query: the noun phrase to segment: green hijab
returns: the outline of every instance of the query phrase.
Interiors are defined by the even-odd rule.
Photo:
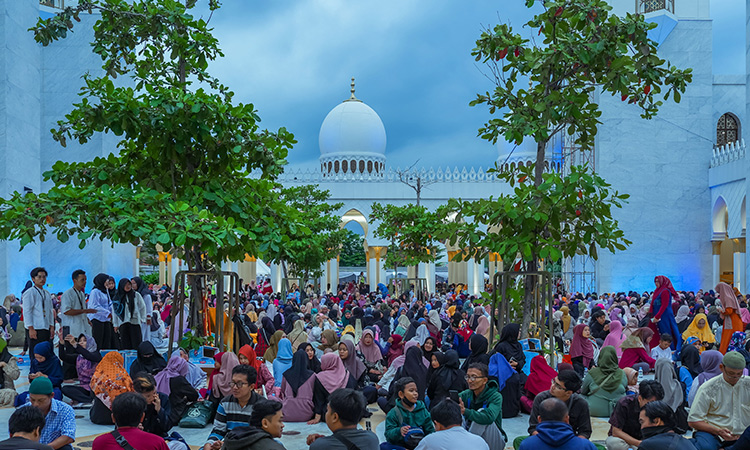
[[[612,392],[616,390],[618,386],[622,384],[624,372],[619,366],[616,350],[613,346],[606,346],[601,349],[598,360],[598,366],[592,369],[588,372],[599,387],[608,392]]]

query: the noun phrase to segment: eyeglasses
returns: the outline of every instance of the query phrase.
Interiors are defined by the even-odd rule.
[[[472,376],[466,375],[465,378],[465,380],[473,382],[479,380],[486,378],[488,377],[480,376]]]
[[[230,382],[230,386],[234,388],[241,388],[244,386],[249,384],[250,383],[240,382]]]

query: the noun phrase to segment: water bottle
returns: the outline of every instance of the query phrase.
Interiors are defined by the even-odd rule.
[[[640,384],[643,379],[643,375],[644,376],[642,367],[639,367],[638,372],[638,383]]]
[[[584,368],[584,379],[588,373],[588,368]]]

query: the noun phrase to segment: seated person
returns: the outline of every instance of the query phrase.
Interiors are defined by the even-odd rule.
[[[61,362],[55,354],[52,345],[51,341],[43,341],[34,346],[34,354],[30,361],[31,363],[28,378],[31,383],[35,378],[43,377],[48,378],[51,382],[53,386],[55,399],[62,400],[62,394],[60,390],[63,380],[63,372]],[[16,398],[15,405],[19,406],[27,401],[28,392],[24,392]]]
[[[642,369],[643,373],[647,373],[655,366],[655,359],[650,357],[646,350],[648,348],[654,333],[650,328],[638,328],[628,337],[625,340],[621,345],[623,352],[619,365],[620,368],[631,367],[637,370]]]
[[[112,419],[116,426],[115,431],[98,436],[93,442],[92,450],[116,450],[124,448],[117,442],[116,437],[122,436],[132,447],[138,450],[170,450],[163,439],[155,435],[139,429],[140,424],[144,417],[146,409],[146,400],[139,394],[131,392],[120,394],[112,403]]]
[[[379,438],[371,431],[357,429],[357,425],[362,418],[366,410],[367,404],[362,393],[351,389],[345,388],[336,390],[329,396],[327,409],[325,415],[325,421],[329,429],[334,433],[330,436],[324,436],[320,434],[312,434],[307,437],[308,450],[348,450],[355,447],[361,450],[379,450]]]
[[[117,351],[109,351],[98,365],[92,377],[90,386],[95,396],[92,406],[89,412],[89,416],[92,423],[100,425],[113,425],[111,417],[111,405],[113,400],[120,394],[133,391],[133,384],[131,379],[124,367],[124,357]]]
[[[521,410],[525,413],[530,413],[533,406],[534,398],[540,393],[548,390],[551,383],[557,375],[557,372],[548,365],[547,361],[543,355],[537,355],[531,359],[530,368],[530,373],[526,380],[521,398]]]
[[[14,383],[20,376],[21,371],[16,358],[12,356],[8,349],[8,342],[0,336],[0,406],[9,406],[14,404],[17,394]]]
[[[25,406],[15,410],[8,420],[8,425],[10,438],[0,442],[0,450],[16,450],[20,449],[37,450],[52,450],[52,447],[39,443],[41,431],[45,424],[45,418],[39,409],[29,406]]]
[[[492,449],[499,448],[504,448],[505,444],[504,434],[502,430],[502,396],[499,391],[497,382],[488,378],[489,369],[486,364],[476,363],[469,366],[466,377],[469,389],[459,393],[461,412],[465,419],[469,432],[481,436]]]
[[[357,384],[355,379],[345,368],[343,362],[337,353],[326,353],[321,358],[321,371],[315,375],[315,380],[313,388],[313,400],[315,416],[307,424],[319,423],[326,412],[326,406],[331,394],[338,389],[343,388],[355,388]]]
[[[750,378],[742,375],[745,368],[745,358],[737,352],[731,351],[724,356],[720,365],[722,375],[714,377],[704,382],[698,389],[688,416],[688,425],[695,430],[691,441],[697,450],[715,450],[729,442],[736,441],[750,424]]]
[[[93,396],[90,386],[91,379],[99,362],[101,362],[102,357],[97,348],[97,344],[92,336],[87,336],[81,333],[77,340],[71,334],[65,337],[66,342],[64,356],[65,361],[72,364],[75,364],[79,383],[78,385],[66,385],[61,387],[62,394],[73,400],[74,404],[81,403],[87,404],[92,402]]]
[[[48,445],[56,450],[73,450],[72,444],[75,440],[76,424],[74,411],[71,406],[54,398],[54,391],[51,381],[46,377],[38,377],[33,380],[29,389],[29,403],[23,405],[37,407],[45,417],[45,424],[41,431],[39,442]]]
[[[665,449],[674,450],[694,450],[695,448],[689,440],[674,432],[674,413],[669,405],[662,401],[655,401],[647,404],[641,409],[639,419],[641,423],[643,440],[638,448],[640,450],[661,450]]]
[[[597,448],[587,439],[580,439],[575,433],[569,423],[569,416],[567,407],[564,402],[556,398],[549,398],[539,403],[540,414],[537,419],[538,423],[536,430],[536,434],[523,441],[520,445],[519,450],[553,449],[570,450],[594,450]]]
[[[238,355],[238,360],[240,364],[244,364],[252,366],[256,371],[258,378],[256,382],[255,388],[259,394],[262,394],[263,387],[265,387],[267,393],[272,393],[275,381],[275,380],[268,367],[268,366],[258,359],[254,349],[249,345],[245,345],[240,348]]]
[[[434,370],[431,377],[428,378],[428,383],[426,392],[430,400],[430,407],[437,404],[444,399],[448,397],[450,390],[462,391],[468,389],[468,385],[465,378],[466,373],[459,368],[459,358],[458,353],[454,350],[449,350],[445,353],[444,360],[440,363],[440,357],[433,353],[431,365]]]
[[[166,367],[153,377],[156,383],[156,389],[159,393],[168,395],[169,401],[171,408],[170,417],[172,422],[177,424],[188,408],[191,404],[197,401],[200,396],[198,392],[187,379],[189,372],[188,362],[179,356],[174,355],[170,359]]]
[[[461,412],[460,405],[447,398],[432,406],[430,412],[436,432],[424,437],[416,448],[416,450],[453,450],[456,448],[469,448],[473,450],[489,450],[488,444],[480,437],[467,431],[463,426],[463,419]]]
[[[614,347],[610,346],[605,346],[601,350],[598,360],[598,366],[590,370],[583,380],[583,384],[581,392],[588,402],[590,410],[590,415],[596,417],[610,417],[617,401],[626,394],[628,380],[624,371],[619,367],[617,355]]]
[[[292,366],[284,372],[280,392],[281,399],[283,403],[284,417],[285,421],[290,422],[306,422],[314,417],[314,409],[313,392],[316,380],[315,372],[307,366],[309,359],[305,349],[299,349],[294,353]]]
[[[230,386],[232,393],[221,400],[215,416],[213,428],[204,447],[204,450],[219,450],[228,431],[248,423],[253,409],[253,405],[262,398],[254,390],[257,374],[253,367],[246,365],[237,365],[232,369]]]
[[[237,427],[227,433],[224,440],[224,448],[228,449],[259,450],[285,450],[284,446],[274,439],[280,438],[284,427],[282,416],[282,405],[279,401],[261,399],[253,405],[253,409],[249,421],[249,426],[245,426]]]
[[[672,353],[671,346],[673,338],[671,334],[667,333],[661,333],[660,338],[659,345],[651,349],[651,356],[654,360],[661,358],[672,359]]]
[[[618,402],[609,421],[610,425],[609,435],[605,442],[607,450],[625,450],[639,446],[642,438],[639,416],[640,410],[648,403],[654,401],[661,401],[664,397],[664,390],[661,384],[655,380],[646,380],[639,383],[639,396],[626,396],[621,398]]]
[[[163,438],[167,437],[171,428],[175,425],[171,418],[171,405],[169,396],[161,392],[157,392],[157,385],[154,376],[146,372],[138,372],[133,380],[134,391],[144,397],[147,403],[144,419],[141,422],[144,431],[154,434]]]
[[[581,380],[577,373],[573,370],[560,370],[557,377],[553,379],[549,390],[541,392],[536,396],[532,407],[532,411],[529,418],[529,426],[528,431],[530,435],[537,435],[536,429],[541,410],[541,402],[550,398],[556,398],[562,401],[568,409],[569,413],[569,422],[576,436],[585,439],[590,439],[592,432],[592,428],[588,404],[584,397],[576,393],[581,387]],[[520,443],[527,437],[518,437],[514,440],[513,445],[516,450],[520,447]]]
[[[395,382],[395,389],[398,396],[398,400],[395,405],[387,414],[384,434],[388,443],[404,448],[412,449],[416,447],[413,442],[411,436],[416,434],[423,437],[435,431],[430,414],[423,402],[419,400],[417,384],[412,378],[404,377]]]
[[[187,379],[196,390],[204,389],[207,378],[207,374],[200,367],[189,361],[189,354],[184,348],[178,348],[172,353],[172,357],[176,355],[179,356],[188,363],[188,372]]]

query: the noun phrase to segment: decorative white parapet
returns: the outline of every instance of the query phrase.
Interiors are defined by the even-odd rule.
[[[742,160],[745,158],[746,150],[745,140],[743,139],[739,141],[728,143],[722,146],[714,147],[710,166],[711,168],[723,165],[735,161]]]
[[[324,175],[320,169],[288,169],[278,178],[281,183],[313,183],[340,182],[345,183],[358,182],[391,183],[398,180],[401,169],[386,169],[385,174],[351,173],[332,173]],[[490,183],[501,182],[494,175],[486,173],[483,167],[444,168],[428,168],[423,168],[410,171],[413,175],[421,177],[423,181],[432,182],[459,183]]]

